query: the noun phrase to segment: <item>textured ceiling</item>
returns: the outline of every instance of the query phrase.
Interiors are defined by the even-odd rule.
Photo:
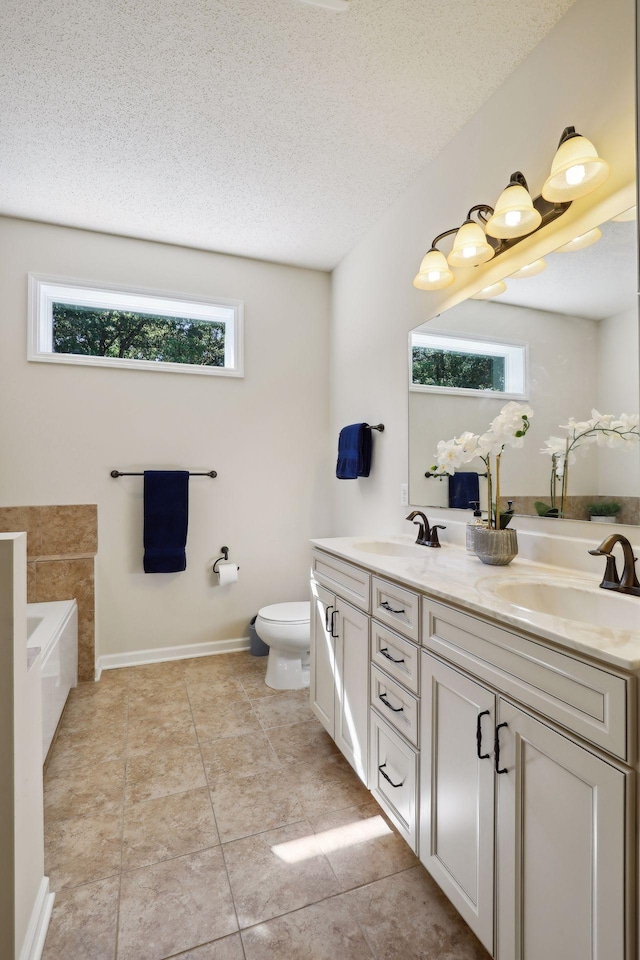
[[[314,267],[333,268],[566,11],[574,0],[352,0],[348,11],[339,15],[292,0],[4,0],[0,36],[0,212],[14,215]]]

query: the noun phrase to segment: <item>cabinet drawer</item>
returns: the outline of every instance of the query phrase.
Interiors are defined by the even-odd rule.
[[[629,759],[630,751],[627,712],[635,679],[620,676],[550,648],[540,643],[424,598],[423,603],[423,645],[521,702],[623,760]]]
[[[371,660],[392,677],[401,683],[415,694],[419,694],[419,647],[379,623],[372,621],[371,634]]]
[[[364,611],[369,613],[370,605],[370,584],[371,578],[369,573],[320,551],[312,550],[312,575],[315,580]]]
[[[372,580],[373,592],[372,615],[395,630],[418,643],[419,639],[419,596],[414,593],[374,576]]]
[[[406,744],[372,709],[370,718],[371,726],[371,757],[370,772],[371,792],[380,804],[414,852],[417,852],[416,812],[417,808],[417,771],[418,757],[416,751]]]
[[[418,699],[372,664],[371,669],[371,703],[387,721],[416,746],[418,746]]]

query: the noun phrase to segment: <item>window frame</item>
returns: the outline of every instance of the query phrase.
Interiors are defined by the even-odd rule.
[[[244,301],[205,297],[194,295],[30,273],[28,277],[28,341],[27,356],[29,361],[84,365],[136,370],[215,376],[244,377]],[[54,302],[107,309],[125,309],[169,317],[181,317],[205,320],[217,320],[225,323],[225,367],[77,354],[55,353],[52,348],[53,332],[52,306]],[[217,307],[222,314],[218,317],[212,315]],[[140,298],[145,298],[150,302],[145,305]],[[130,304],[125,303],[128,297],[132,299]]]
[[[454,333],[438,329],[427,331],[410,331],[408,341],[409,391],[414,392],[443,394],[453,396],[467,396],[525,401],[529,399],[529,349],[527,341],[508,340],[485,336],[476,336],[470,333]],[[514,371],[509,369],[509,355],[516,350],[521,351],[522,382],[523,386],[522,391],[511,389],[500,391],[467,388],[447,387],[436,385],[417,384],[413,382],[413,346],[426,347],[432,345],[427,343],[415,343],[414,338],[468,342],[488,347],[486,354],[506,358],[505,370],[506,378],[513,377]],[[509,349],[502,351],[495,350],[497,346]],[[462,348],[460,352],[466,352]],[[510,386],[514,386],[512,380]]]

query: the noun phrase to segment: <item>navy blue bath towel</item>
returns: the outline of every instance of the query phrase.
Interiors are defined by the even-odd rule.
[[[480,501],[479,490],[479,480],[477,472],[457,472],[449,477],[449,507],[461,509],[472,509],[472,503]]]
[[[186,569],[186,546],[188,519],[188,493],[189,475],[187,471],[144,471],[144,573],[167,573],[180,572]]]
[[[366,423],[357,423],[344,427],[341,431],[339,437],[336,473],[337,479],[355,479],[359,477],[368,477],[370,473],[372,448],[371,430]]]

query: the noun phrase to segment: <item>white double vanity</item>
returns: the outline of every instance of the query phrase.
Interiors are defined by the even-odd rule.
[[[314,712],[393,823],[487,949],[497,960],[629,960],[636,957],[636,865],[637,675],[640,670],[640,599],[601,591],[595,578],[564,576],[560,569],[518,559],[510,568],[484,566],[458,546],[429,551],[405,538],[378,540],[345,538],[312,541],[311,701]]]

